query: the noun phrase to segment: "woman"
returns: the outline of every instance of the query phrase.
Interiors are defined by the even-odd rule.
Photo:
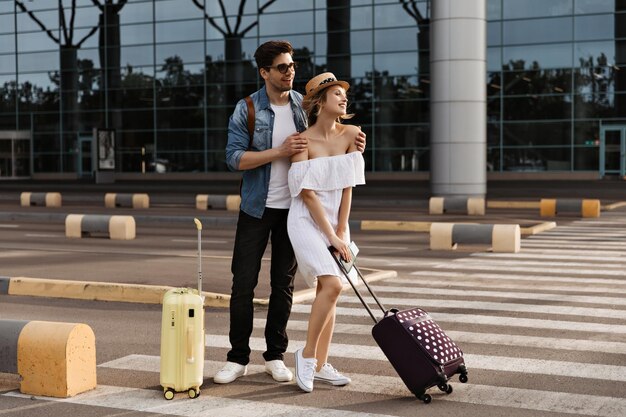
[[[348,246],[350,239],[348,224],[353,186],[364,183],[364,160],[355,145],[354,137],[358,134],[359,127],[340,124],[341,119],[348,119],[346,93],[349,87],[347,82],[337,80],[332,73],[323,73],[313,78],[307,83],[303,106],[309,120],[309,128],[301,134],[308,139],[308,147],[306,151],[293,155],[289,176],[289,187],[292,198],[288,219],[288,232],[297,260],[299,270],[311,287],[316,287],[316,296],[311,309],[305,347],[296,351],[296,381],[303,391],[312,392],[314,380],[340,386],[350,383],[350,379],[342,375],[327,362],[329,349],[335,322],[336,303],[345,281],[344,277],[328,249],[331,245],[346,261],[352,258]]]

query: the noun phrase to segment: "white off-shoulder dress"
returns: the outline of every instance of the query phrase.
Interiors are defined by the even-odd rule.
[[[344,188],[365,184],[364,171],[364,161],[361,153],[356,151],[345,154],[327,157],[321,157],[292,163],[288,175],[289,188],[292,199],[287,222],[289,235],[297,260],[299,273],[310,287],[316,287],[317,277],[325,275],[332,275],[340,277],[342,281],[347,282],[328,249],[330,242],[318,226],[301,197],[300,192],[304,189],[314,190],[334,230],[337,226],[342,194]],[[348,228],[345,236],[346,242],[350,242],[350,232]]]

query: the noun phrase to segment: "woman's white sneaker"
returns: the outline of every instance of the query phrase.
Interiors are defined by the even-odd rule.
[[[304,391],[309,393],[313,391],[313,385],[314,377],[317,361],[315,358],[304,358],[302,355],[302,349],[300,349],[295,352],[295,361],[296,381],[299,387]]]
[[[214,376],[214,382],[220,384],[226,384],[232,382],[238,378],[247,374],[247,366],[243,365],[233,362],[227,362],[225,366]]]
[[[345,376],[338,371],[329,363],[324,363],[319,372],[315,372],[314,376],[314,380],[322,382],[336,386],[343,386],[348,384],[351,382],[350,378]]]

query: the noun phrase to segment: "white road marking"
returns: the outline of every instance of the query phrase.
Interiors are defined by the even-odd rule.
[[[617,354],[626,354],[626,343],[594,340],[572,339],[529,336],[489,333],[467,332],[446,330],[446,334],[458,343],[470,343],[507,346],[524,347],[575,351],[598,352]],[[372,325],[335,323],[334,334],[363,335],[371,335]],[[308,322],[299,320],[290,319],[288,323],[288,330],[307,332]],[[254,319],[255,328],[264,329],[266,320],[262,319]]]
[[[554,305],[556,306],[544,305],[537,305],[516,303],[494,302],[463,300],[452,300],[445,297],[441,299],[425,298],[388,298],[381,299],[383,304],[396,306],[396,308],[403,307],[419,306],[426,308],[439,308],[443,306],[448,309],[478,310],[481,311],[503,311],[521,313],[535,313],[563,315],[570,315],[601,318],[610,318],[626,320],[626,309],[622,310],[568,306]],[[341,296],[341,303],[360,303],[358,297],[346,296]]]
[[[599,379],[606,381],[626,382],[626,366],[548,360],[498,356],[492,356],[472,354],[464,354],[465,362],[470,369],[478,369],[509,372],[517,372],[525,374],[548,375],[579,378]],[[378,346],[369,346],[337,343],[333,342],[330,348],[329,357],[350,358],[383,361],[388,360]],[[205,338],[207,347],[220,348],[230,348],[230,343],[227,335],[207,334]],[[266,348],[265,338],[255,337],[250,337],[250,348],[255,351],[263,352]],[[304,340],[291,339],[286,352],[293,353],[305,344]]]
[[[415,285],[411,287],[377,286],[372,286],[376,293],[386,293],[388,292],[410,294],[439,295],[452,298],[455,296],[461,296],[482,297],[529,300],[551,301],[573,303],[586,303],[595,304],[618,305],[626,306],[626,297],[610,297],[580,296],[568,294],[557,294],[533,292],[532,293],[514,292],[486,291],[481,290],[479,291],[473,290],[445,288],[434,288]],[[481,285],[483,289],[489,287]]]
[[[463,272],[422,270],[411,272],[410,275],[427,277],[432,278],[454,279],[455,283],[459,279],[488,279],[506,281],[515,281],[551,282],[549,283],[564,282],[575,283],[584,285],[595,284],[603,284],[613,286],[626,285],[626,280],[593,278],[574,278],[553,276],[541,275],[527,275],[499,274],[467,271]],[[396,282],[408,284],[412,282],[403,282],[403,280],[397,278],[393,280],[385,280],[385,282]]]
[[[626,334],[626,325],[609,324],[589,322],[566,321],[512,317],[493,315],[485,315],[468,313],[462,314],[435,312],[430,311],[429,313],[436,321],[441,323],[446,322],[451,323],[484,325],[525,328],[575,331],[605,334]],[[337,307],[337,316],[345,316],[362,317],[371,320],[367,314],[363,307]],[[292,313],[299,313],[310,314],[310,305],[294,304],[292,307]],[[440,300],[438,307],[443,303]]]
[[[0,228],[19,228],[20,226],[16,224],[0,224]]]
[[[509,408],[560,413],[574,413],[578,415],[605,417],[613,417],[626,414],[626,399],[580,394],[472,384],[471,377],[468,384],[454,383],[454,393],[448,396],[433,390],[428,392],[434,396],[434,401],[448,401]],[[350,373],[352,384],[339,388],[328,388],[346,391],[385,395],[397,397],[406,397],[411,395],[397,376],[382,376]],[[99,367],[150,372],[159,372],[159,356],[131,355],[99,365]],[[249,376],[243,378],[255,378],[255,382],[275,386],[276,384],[265,374],[263,365],[248,364]],[[211,377],[223,366],[223,362],[213,361],[205,361],[204,374],[207,378]],[[136,400],[127,402],[140,404],[141,398],[135,394],[136,390],[120,389],[106,395],[131,396]],[[267,403],[273,410],[273,415],[283,415],[283,404]],[[205,398],[207,390],[204,390],[199,398],[188,403],[192,404]],[[163,401],[161,391],[149,390],[154,395]],[[320,409],[316,415],[327,415],[327,409]],[[63,401],[69,402],[86,394],[80,395]],[[186,400],[177,398],[173,400],[179,404]],[[220,410],[220,416],[230,417]],[[106,404],[107,396],[100,403]],[[13,392],[8,395],[22,396]],[[202,409],[194,415],[201,415]],[[283,385],[291,386],[294,382]],[[168,410],[169,415],[174,410]],[[104,387],[100,386],[96,391]],[[348,416],[352,414],[340,414]],[[293,410],[284,409],[288,412]]]

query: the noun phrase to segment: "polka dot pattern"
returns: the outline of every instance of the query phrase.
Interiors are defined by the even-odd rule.
[[[402,325],[430,355],[437,362],[442,365],[460,358],[463,356],[461,349],[451,340],[434,320],[424,310],[417,308],[401,311],[396,314],[397,318]]]

